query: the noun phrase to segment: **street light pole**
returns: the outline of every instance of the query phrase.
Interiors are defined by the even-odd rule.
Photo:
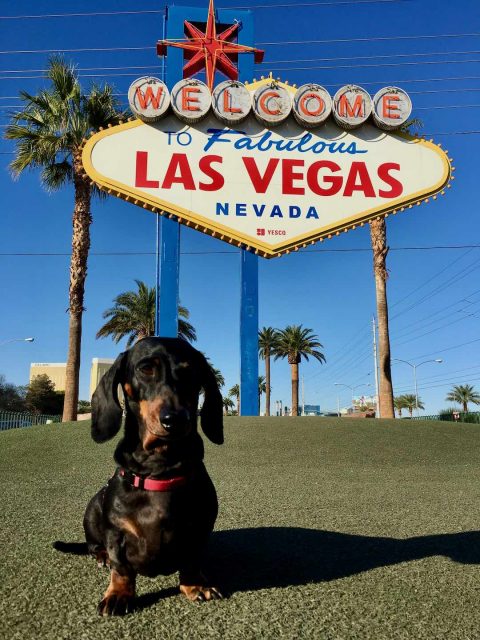
[[[415,411],[417,418],[418,416],[418,392],[417,377],[416,373],[417,365],[413,365],[414,384],[415,394]]]
[[[421,362],[417,364],[401,359],[396,358],[392,360],[395,361],[402,362],[412,367],[413,371],[414,380],[415,400],[415,411],[417,418],[419,413],[418,402],[418,391],[417,376],[416,369],[420,366],[424,364],[432,362],[441,363],[443,362],[443,359],[433,359]]]
[[[25,338],[16,338],[7,340],[0,343],[0,347],[6,345],[6,344],[18,341],[25,342],[33,342],[35,338],[33,337],[29,337]]]

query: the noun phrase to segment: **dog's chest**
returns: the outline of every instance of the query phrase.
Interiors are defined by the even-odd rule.
[[[194,525],[191,515],[190,502],[188,492],[177,491],[149,495],[147,499],[137,506],[130,516],[133,527],[123,527],[125,538],[125,548],[128,561],[140,574],[149,575],[168,574],[177,570],[180,557],[189,541]]]

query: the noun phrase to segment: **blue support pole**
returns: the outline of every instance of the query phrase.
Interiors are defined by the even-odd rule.
[[[177,337],[178,333],[179,274],[180,258],[180,227],[179,223],[158,214],[156,229],[157,236],[156,249],[157,260],[156,271],[156,298],[155,335],[165,337]],[[183,55],[180,50],[173,50],[169,52],[168,63],[163,69],[163,79],[170,88],[182,77]],[[163,22],[162,38],[183,38],[183,19],[169,20],[169,16],[171,9],[167,7]]]
[[[240,351],[241,360],[240,383],[240,415],[258,415],[258,257],[242,249],[241,256]],[[156,335],[169,336],[176,336],[178,324],[178,302],[180,234],[178,223],[159,216],[157,226],[157,298]],[[167,6],[166,21],[167,27],[164,32],[164,39],[184,39],[184,20],[206,22],[207,2],[204,7],[188,7],[181,5]],[[251,11],[241,11],[223,9],[217,12],[219,23],[230,24],[239,19],[242,24],[238,39],[238,43],[254,47],[253,20]],[[183,50],[171,48],[168,53],[168,62],[165,77],[166,84],[170,89],[182,76]],[[251,81],[253,77],[254,60],[252,54],[243,54],[238,56],[239,77],[241,81]]]
[[[178,333],[179,273],[180,238],[180,224],[163,216],[157,215],[157,282],[155,335],[165,337],[177,337]]]
[[[242,249],[241,254],[241,294],[240,327],[241,365],[240,384],[240,414],[244,416],[258,415],[259,410],[258,381],[258,256]]]
[[[245,416],[259,415],[258,375],[258,256],[242,249],[241,254],[240,346],[240,415]],[[239,43],[249,46],[254,46],[254,36],[252,13],[248,11],[241,16],[242,28],[239,34]],[[238,57],[239,79],[243,81],[252,81],[254,74],[254,64],[253,55],[243,54]]]

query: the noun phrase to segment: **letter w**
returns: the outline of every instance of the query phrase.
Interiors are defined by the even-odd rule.
[[[257,193],[265,193],[270,183],[276,168],[279,162],[279,158],[270,158],[263,176],[261,176],[254,158],[248,157],[243,157],[242,159],[246,168],[252,183]]]
[[[161,86],[158,87],[156,96],[154,95],[152,87],[148,86],[144,94],[139,86],[136,90],[136,96],[138,100],[139,104],[142,109],[147,109],[150,101],[154,109],[158,109],[160,105],[160,101],[162,96],[163,91],[163,87]]]

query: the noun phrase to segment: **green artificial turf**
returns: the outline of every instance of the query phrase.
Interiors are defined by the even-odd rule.
[[[90,440],[88,424],[50,425],[0,432],[0,464],[2,519],[0,535],[0,635],[7,640],[124,640],[302,638],[341,639],[478,639],[480,635],[480,481],[480,427],[476,425],[427,422],[307,418],[227,418],[225,446],[207,445],[205,459],[220,499],[220,513],[212,539],[208,572],[230,597],[222,601],[194,605],[177,593],[177,576],[138,579],[138,612],[123,618],[99,618],[95,608],[108,582],[108,571],[98,569],[93,558],[63,554],[52,549],[53,540],[81,541],[84,505],[115,469],[112,457],[114,442],[98,446]]]

